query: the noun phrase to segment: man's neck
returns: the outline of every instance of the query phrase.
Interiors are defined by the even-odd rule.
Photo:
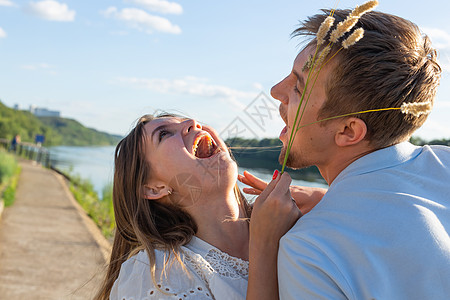
[[[357,147],[353,147],[343,148],[339,150],[334,156],[328,160],[328,164],[319,166],[317,166],[322,176],[326,181],[330,185],[341,172],[351,164],[362,157],[377,150],[364,145],[361,145]]]

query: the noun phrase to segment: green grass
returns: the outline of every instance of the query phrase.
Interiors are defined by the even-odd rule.
[[[112,186],[110,185],[104,187],[103,192],[103,196],[101,199],[95,191],[92,184],[89,180],[83,179],[77,175],[70,175],[70,189],[75,198],[93,221],[95,222],[102,232],[103,235],[107,238],[112,238],[114,231],[114,215],[112,201]]]
[[[11,179],[9,184],[6,188],[3,193],[3,197],[4,201],[6,207],[10,206],[14,203],[15,197],[15,193],[21,169],[22,168],[18,167],[15,172],[15,173]]]
[[[4,149],[0,149],[0,199],[4,199],[5,206],[9,206],[13,204],[15,197],[15,192],[18,180],[20,173],[20,168],[15,158],[12,154],[7,153]]]
[[[3,184],[10,179],[13,175],[17,167],[17,162],[15,158],[12,154],[7,153],[4,149],[0,149],[0,184]]]

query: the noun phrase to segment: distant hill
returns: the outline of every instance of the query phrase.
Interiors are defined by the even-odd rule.
[[[59,144],[66,145],[76,146],[95,145],[115,145],[122,137],[118,135],[113,135],[103,132],[98,131],[94,129],[85,127],[77,121],[72,119],[63,118],[57,117],[39,117],[39,120],[45,125],[49,127],[61,136],[61,143]]]
[[[115,145],[119,141],[121,137],[117,135],[113,135],[93,129],[87,128],[75,120],[56,117],[37,117],[27,111],[15,110],[6,106],[0,101],[0,138],[10,139],[17,134],[20,134],[22,142],[34,142],[34,138],[38,134],[45,136],[44,146],[64,145],[73,146]]]
[[[411,143],[419,146],[428,145],[439,145],[450,146],[450,139],[435,139],[430,141],[426,141],[420,138],[421,137],[416,137],[412,136],[410,140]]]

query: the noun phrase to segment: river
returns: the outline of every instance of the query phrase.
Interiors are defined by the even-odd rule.
[[[101,196],[104,187],[112,183],[113,173],[113,164],[115,147],[111,146],[95,147],[56,146],[58,147],[49,147],[52,164],[56,169],[78,175],[84,179],[88,179],[93,185],[96,192]],[[239,168],[240,175],[245,170],[266,181],[270,181],[272,176],[272,171],[261,169]],[[293,180],[293,185],[297,185],[319,187],[327,187],[325,183],[299,180]],[[245,186],[238,182],[240,188]]]

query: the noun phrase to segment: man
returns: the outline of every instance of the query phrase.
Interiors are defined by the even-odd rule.
[[[16,152],[17,148],[17,145],[21,143],[21,140],[20,135],[15,135],[11,141],[11,150],[14,152]]]
[[[413,23],[398,17],[378,12],[371,12],[362,16],[354,28],[364,28],[364,37],[348,49],[341,49],[340,42],[334,44],[327,58],[333,57],[321,70],[310,96],[300,126],[330,117],[380,108],[399,108],[405,103],[418,103],[419,112],[393,110],[351,115],[302,127],[296,134],[287,165],[295,169],[316,165],[329,185],[329,189],[319,204],[299,220],[281,240],[278,255],[278,271],[279,293],[281,299],[450,299],[450,148],[435,146],[416,147],[407,142],[414,131],[424,123],[429,113],[426,107],[433,102],[440,77],[441,69],[436,61],[436,54],[428,40]],[[280,101],[280,114],[287,125],[280,136],[284,146],[279,159],[282,163],[303,89],[311,66],[307,63],[316,48],[315,39],[296,57],[292,71],[286,78],[272,88],[272,96]],[[315,35],[329,12],[308,18],[293,34],[304,36]],[[334,14],[337,23],[345,19],[350,11],[337,10]],[[267,199],[277,197],[266,192]],[[310,91],[308,87],[303,106]]]

